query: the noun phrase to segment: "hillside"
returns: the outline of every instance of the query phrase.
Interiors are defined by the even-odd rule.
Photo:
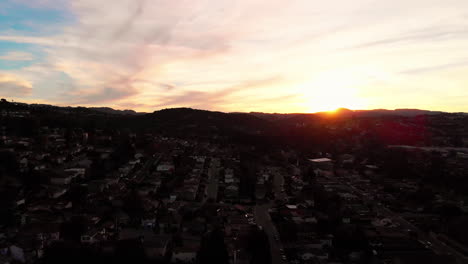
[[[468,130],[468,115],[410,109],[384,110],[385,109],[355,111],[347,109],[340,109],[333,113],[323,113],[307,114],[227,113],[186,108],[163,109],[152,113],[138,113],[128,110],[122,111],[109,108],[63,107],[47,105],[14,103],[1,101],[2,124],[15,130],[10,133],[21,135],[34,134],[41,126],[53,127],[58,126],[82,129],[88,131],[99,129],[124,129],[138,133],[155,132],[168,136],[174,136],[190,138],[200,138],[230,142],[240,142],[268,146],[283,145],[304,148],[321,145],[327,145],[331,141],[337,144],[342,141],[354,141],[362,139],[375,139],[384,144],[429,145],[433,146],[459,143]]]

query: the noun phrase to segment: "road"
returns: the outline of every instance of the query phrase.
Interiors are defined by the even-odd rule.
[[[219,159],[212,159],[210,166],[208,170],[208,178],[209,182],[207,186],[206,193],[205,201],[210,198],[214,200],[215,202],[217,201],[218,189],[219,163]]]
[[[272,201],[262,204],[256,204],[254,211],[254,216],[257,224],[263,227],[269,239],[272,260],[272,264],[283,264],[288,262],[282,260],[281,255],[282,255],[280,249],[282,249],[282,245],[280,241],[276,241],[275,237],[279,238],[279,234],[276,229],[272,221],[268,211],[272,206]],[[273,180],[275,195],[275,197],[279,198],[284,196],[285,194],[281,192],[284,181],[283,177],[278,170],[274,170],[273,175],[274,179]]]
[[[423,241],[428,241],[431,243],[430,248],[435,252],[439,254],[449,254],[455,257],[459,264],[468,263],[468,258],[451,247],[440,241],[434,236],[431,236],[424,232],[402,217],[397,213],[394,212],[387,208],[382,204],[374,204],[377,213],[386,217],[390,219],[395,223],[399,224],[400,227],[404,230],[410,230],[416,232],[418,240]],[[352,185],[353,184],[348,183],[348,186],[351,187],[356,195],[360,196],[361,191]]]
[[[284,191],[283,184],[284,186],[284,178],[282,174],[281,173],[279,168],[275,168],[272,172],[273,177],[273,186],[275,194],[276,199],[283,200],[286,198],[287,198],[287,196]]]
[[[262,226],[268,236],[270,244],[271,255],[272,259],[272,264],[281,264],[288,263],[282,260],[281,255],[280,249],[282,248],[280,241],[276,241],[273,237],[280,237],[274,225],[273,224],[268,212],[268,209],[271,208],[271,203],[267,203],[269,204],[256,205],[254,209],[255,220],[259,226]]]
[[[144,178],[145,179],[149,172],[149,170],[153,164],[158,163],[161,157],[162,156],[159,156],[155,157],[153,156],[148,159],[139,171],[135,173],[132,179],[135,183],[139,184],[143,182]]]
[[[82,154],[77,157],[74,157],[73,160],[66,162],[55,168],[54,170],[58,172],[62,172],[63,170],[75,167],[79,165],[79,163],[83,162],[83,161],[87,160],[87,158],[85,154]]]
[[[383,206],[379,206],[378,210],[398,224],[405,230],[412,230],[416,232],[419,240],[424,241],[429,241],[431,244],[431,249],[435,252],[439,254],[446,254],[448,253],[456,258],[458,263],[462,264],[463,263],[468,263],[468,258],[454,249],[450,247],[444,243],[438,240],[436,237],[428,235],[428,234],[422,231],[411,223],[389,209]]]

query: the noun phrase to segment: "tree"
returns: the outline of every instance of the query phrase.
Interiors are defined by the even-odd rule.
[[[248,235],[247,246],[246,248],[251,257],[250,264],[270,264],[271,260],[270,245],[268,237],[264,230],[257,226],[253,226]]]
[[[14,152],[6,151],[0,151],[0,178],[4,175],[16,176],[18,174],[19,170],[19,165],[16,156]]]
[[[411,175],[412,169],[409,163],[408,157],[408,153],[404,150],[398,149],[389,149],[385,154],[384,160],[384,164],[383,168],[387,176],[393,178],[406,178]]]
[[[74,216],[69,220],[71,221],[64,222],[61,226],[60,234],[62,239],[66,241],[80,242],[81,241],[81,237],[84,233],[86,230],[86,220],[84,217],[80,216]]]
[[[83,208],[86,206],[87,188],[81,185],[73,185],[67,193],[67,194],[70,198],[70,200],[72,203],[73,208],[77,208],[78,209]]]
[[[224,235],[223,231],[219,228],[215,228],[214,230],[205,235],[205,236],[202,240],[200,249],[197,255],[197,263],[201,264],[210,263],[229,264],[229,257],[224,240]]]
[[[15,189],[9,188],[5,188],[4,190],[0,191],[0,225],[11,226],[17,224],[16,218],[14,213],[15,213],[14,203],[16,196],[17,193]]]
[[[132,222],[137,223],[143,215],[144,212],[143,201],[134,188],[124,199],[124,208],[125,212],[129,215]]]

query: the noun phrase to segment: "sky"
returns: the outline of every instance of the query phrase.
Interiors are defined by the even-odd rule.
[[[468,112],[468,0],[355,0],[351,1],[333,0],[112,0],[0,0],[0,98],[30,103],[43,103],[67,106],[103,106],[149,112],[164,108],[183,107],[222,111],[297,112],[327,111],[342,107],[353,109],[378,109],[414,108],[455,112]]]

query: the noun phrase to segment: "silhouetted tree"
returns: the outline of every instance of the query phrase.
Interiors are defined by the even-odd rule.
[[[219,228],[215,228],[215,229],[204,236],[201,243],[200,249],[197,255],[197,263],[201,264],[210,263],[229,264],[229,257],[224,240],[224,235],[223,231]]]
[[[250,260],[250,264],[270,264],[271,260],[270,245],[268,237],[264,230],[256,226],[252,226],[252,227],[249,233],[246,248],[251,257]]]

